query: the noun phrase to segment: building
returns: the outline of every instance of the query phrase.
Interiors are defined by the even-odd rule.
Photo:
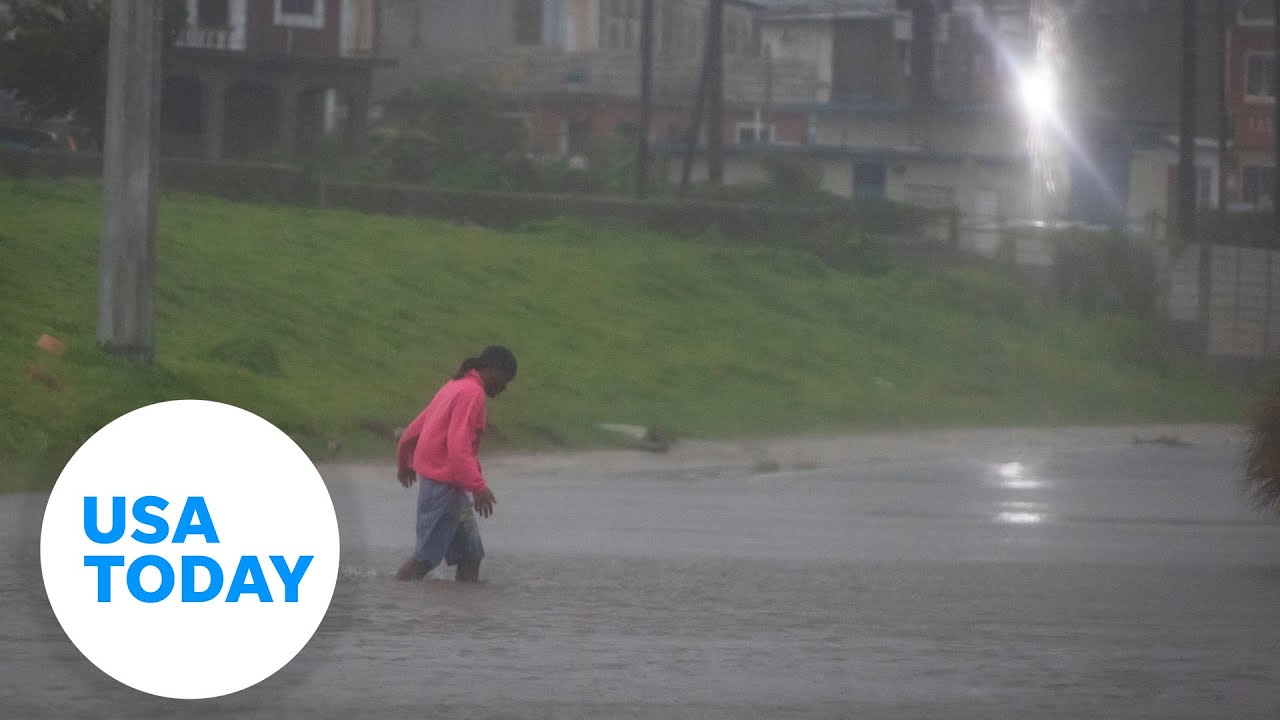
[[[743,183],[764,180],[761,153],[790,153],[820,166],[826,190],[850,197],[882,197],[933,206],[954,206],[989,219],[1034,217],[1060,212],[1050,194],[1035,191],[1054,184],[1037,178],[1056,169],[1044,151],[1038,159],[1030,148],[1027,116],[1016,92],[1016,71],[1034,48],[1028,0],[925,2],[921,0],[729,0],[725,5],[724,52],[725,126],[701,132],[721,132],[726,146],[726,182]],[[385,0],[378,46],[400,60],[396,68],[377,73],[375,96],[388,99],[434,73],[465,73],[511,97],[528,119],[535,147],[549,153],[576,154],[601,136],[632,135],[638,115],[640,0],[476,0],[468,2]],[[681,154],[705,44],[707,0],[655,0],[654,107],[650,140]],[[705,176],[705,163],[696,159],[695,177]],[[672,179],[679,176],[679,163],[670,163]]]
[[[1178,144],[1180,129],[1182,3],[1178,0],[1081,0],[1063,18],[1069,40],[1066,62],[1075,81],[1066,87],[1067,125],[1071,131],[1072,189],[1067,217],[1088,222],[1129,224],[1134,227],[1176,215]],[[1219,64],[1218,7],[1234,15],[1234,0],[1197,3],[1195,136],[1198,198],[1202,207],[1217,205],[1220,172],[1217,150],[1218,137],[1224,133],[1231,143],[1230,128],[1221,127],[1218,102],[1224,81]]]
[[[716,129],[726,141],[726,183],[763,181],[762,153],[789,154],[819,167],[824,189],[847,197],[882,198],[928,206],[957,208],[981,227],[1008,222],[1069,220],[1090,223],[1133,224],[1171,215],[1171,188],[1176,188],[1181,4],[1178,0],[728,0],[725,19],[725,126]],[[474,0],[470,2],[383,0],[378,45],[401,62],[375,76],[375,97],[388,100],[433,73],[464,73],[508,95],[527,119],[536,148],[549,153],[578,154],[599,137],[632,134],[638,116],[640,0]],[[1258,96],[1234,90],[1239,172],[1219,170],[1217,97],[1225,86],[1217,64],[1216,3],[1200,3],[1196,118],[1198,195],[1205,206],[1217,203],[1219,178],[1226,177],[1235,204],[1260,203],[1270,182],[1268,171],[1269,133],[1268,104]],[[707,0],[656,0],[654,107],[650,139],[680,155],[704,48]],[[1231,62],[1254,66],[1255,86],[1269,70],[1255,46],[1270,29],[1254,26],[1258,38],[1246,41],[1242,23]],[[701,150],[695,161],[695,177],[706,176]],[[987,231],[977,241],[995,242]]]
[[[1058,218],[1065,208],[1061,193],[1054,190],[1065,186],[1057,144],[1023,100],[1021,81],[1039,61],[1031,2],[916,2],[909,0],[827,0],[823,2],[773,2],[762,8],[756,20],[764,53],[773,58],[811,63],[817,75],[812,94],[803,100],[779,103],[777,110],[804,113],[805,136],[798,147],[730,146],[725,177],[737,182],[761,181],[760,152],[789,153],[819,166],[824,190],[848,197],[883,198],[930,207],[958,209],[977,228],[972,241],[988,250],[996,243],[996,229],[1002,222]]]
[[[1238,210],[1273,210],[1275,203],[1275,119],[1276,77],[1273,3],[1253,1],[1243,3],[1233,18],[1228,45],[1230,49],[1227,73],[1227,100],[1233,128],[1234,152],[1228,172],[1228,207]]]
[[[378,0],[187,0],[188,20],[166,65],[162,112],[165,149],[169,152],[198,155],[211,160],[227,157],[288,157],[314,146],[328,134],[339,132],[348,147],[358,148],[366,142],[374,69],[391,64],[374,54]]]
[[[398,59],[397,67],[378,72],[375,96],[389,102],[422,79],[439,74],[464,74],[507,95],[526,118],[534,146],[545,153],[582,154],[595,139],[634,134],[639,114],[641,0],[474,0],[464,3],[445,0],[383,0],[378,46]],[[725,138],[730,142],[804,142],[808,114],[779,109],[766,124],[762,118],[774,108],[806,102],[815,94],[813,68],[809,62],[783,59],[772,61],[761,54],[754,21],[758,3],[732,0],[725,2],[724,37]],[[653,103],[651,138],[655,143],[674,142],[685,134],[704,53],[708,0],[655,0]]]

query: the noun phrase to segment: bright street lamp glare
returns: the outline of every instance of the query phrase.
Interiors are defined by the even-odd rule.
[[[1057,91],[1055,79],[1049,71],[1041,66],[1021,73],[1020,80],[1020,94],[1025,109],[1029,116],[1037,120],[1042,120],[1049,117],[1054,113],[1057,100]]]

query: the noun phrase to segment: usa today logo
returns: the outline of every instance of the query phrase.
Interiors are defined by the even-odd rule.
[[[41,564],[47,595],[59,623],[80,652],[106,674],[135,689],[167,698],[190,699],[217,697],[245,689],[271,676],[296,656],[313,635],[327,611],[337,582],[340,537],[331,498],[315,466],[293,441],[267,421],[239,408],[207,401],[178,401],[155,404],[124,415],[97,432],[68,462],[51,493],[41,529]]]

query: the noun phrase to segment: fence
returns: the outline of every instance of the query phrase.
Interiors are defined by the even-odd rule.
[[[1274,357],[1280,348],[1280,252],[1255,248],[1223,246],[1214,246],[1211,252],[1208,341],[1208,353],[1214,356],[1244,359],[1260,359]],[[1200,281],[1200,253],[1198,247],[1189,247],[1169,263],[1165,315],[1171,322],[1189,325],[1199,323]]]

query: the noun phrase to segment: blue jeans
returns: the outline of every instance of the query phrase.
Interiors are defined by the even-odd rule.
[[[484,553],[478,527],[478,523],[469,494],[455,486],[435,481],[418,475],[419,489],[417,508],[415,559],[419,579],[443,562],[450,566],[459,566],[460,577],[465,569],[476,571]]]

